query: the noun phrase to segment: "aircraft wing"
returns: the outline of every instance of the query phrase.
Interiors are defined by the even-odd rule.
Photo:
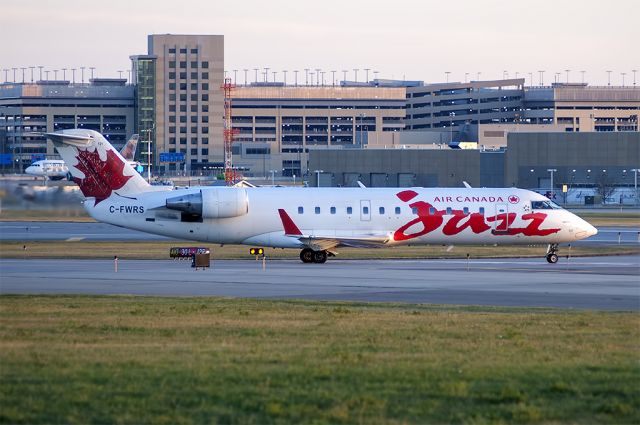
[[[320,234],[308,235],[303,234],[283,208],[278,210],[283,225],[286,236],[294,237],[307,246],[315,250],[327,250],[339,246],[357,247],[362,248],[367,247],[372,248],[385,246],[391,239],[390,234],[381,234],[343,235],[324,235]]]

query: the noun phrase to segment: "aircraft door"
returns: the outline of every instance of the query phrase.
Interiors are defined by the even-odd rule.
[[[369,200],[361,200],[360,203],[360,215],[361,221],[370,221],[371,219],[371,204]]]
[[[507,204],[496,204],[496,219],[494,222],[494,227],[495,231],[500,232],[506,232],[512,223],[509,223],[508,206]]]

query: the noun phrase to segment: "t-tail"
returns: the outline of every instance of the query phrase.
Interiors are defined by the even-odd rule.
[[[79,187],[88,202],[93,202],[92,207],[115,195],[123,197],[134,197],[138,194],[151,190],[151,186],[142,178],[113,146],[99,133],[93,130],[72,129],[49,133],[45,133],[45,136],[52,140],[56,149],[68,167],[73,180]]]
[[[137,149],[137,145],[139,140],[139,135],[134,133],[124,146],[120,152],[123,158],[127,161],[134,161],[135,154]]]

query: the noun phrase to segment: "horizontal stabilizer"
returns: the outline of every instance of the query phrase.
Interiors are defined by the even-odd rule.
[[[67,134],[63,133],[41,133],[41,135],[46,137],[52,140],[53,142],[64,143],[76,146],[88,146],[93,139],[91,136],[87,135]]]

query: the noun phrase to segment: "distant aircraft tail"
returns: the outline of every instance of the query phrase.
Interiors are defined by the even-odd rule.
[[[150,186],[127,162],[100,133],[92,130],[72,129],[49,133],[45,133],[45,136],[52,140],[56,149],[59,153],[69,169],[72,179],[80,188],[84,196],[89,199],[93,198],[94,206],[113,195],[128,197],[135,197],[135,195],[149,190]]]
[[[135,153],[136,153],[137,145],[139,138],[139,134],[133,134],[131,137],[123,147],[120,153],[126,161],[134,161]]]

